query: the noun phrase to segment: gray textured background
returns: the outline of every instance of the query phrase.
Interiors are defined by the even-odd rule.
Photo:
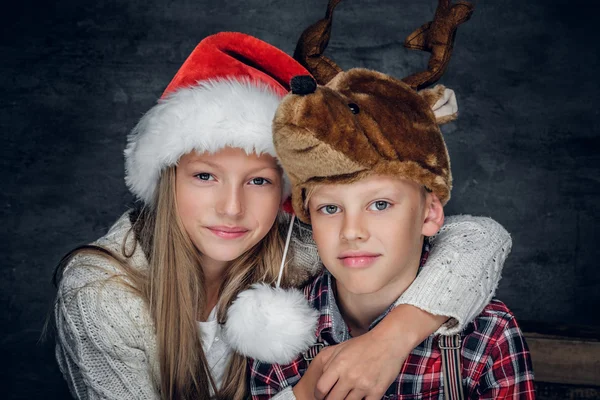
[[[54,291],[49,278],[60,257],[71,248],[99,237],[132,201],[123,183],[123,149],[128,131],[152,105],[195,45],[206,35],[227,29],[250,33],[291,53],[301,31],[324,14],[326,0],[282,1],[223,1],[153,0],[115,1],[65,0],[57,4],[32,0],[12,3],[12,10],[3,11],[0,74],[0,130],[3,137],[0,248],[3,258],[0,278],[1,374],[3,398],[60,397],[68,393],[53,360],[51,344],[36,345]],[[498,294],[522,321],[600,326],[600,285],[598,233],[599,167],[599,86],[598,23],[587,1],[509,0],[481,0],[471,21],[459,28],[454,56],[442,83],[456,90],[461,112],[459,120],[443,128],[453,163],[455,186],[447,212],[487,215],[502,223],[513,235],[514,249],[505,267]],[[328,55],[345,68],[360,66],[377,69],[401,77],[424,67],[427,56],[402,48],[403,38],[433,15],[436,0],[345,0],[338,8]]]

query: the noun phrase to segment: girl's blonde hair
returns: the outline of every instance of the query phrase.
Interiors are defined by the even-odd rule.
[[[246,397],[246,358],[237,354],[233,354],[220,388],[217,392],[198,334],[197,316],[206,314],[206,298],[200,254],[185,231],[178,215],[175,195],[176,167],[172,166],[162,172],[156,192],[154,207],[145,207],[131,214],[132,229],[149,262],[149,271],[141,271],[127,262],[134,250],[127,253],[124,244],[120,255],[96,246],[83,246],[74,250],[65,256],[57,269],[56,280],[73,255],[84,251],[91,252],[113,259],[123,272],[123,284],[138,293],[146,302],[155,325],[160,371],[160,396],[165,399],[209,399],[211,387],[218,398],[240,400]],[[225,323],[227,310],[239,292],[258,282],[275,283],[283,254],[284,235],[282,222],[279,217],[264,239],[231,263],[220,286],[217,316],[219,323]]]

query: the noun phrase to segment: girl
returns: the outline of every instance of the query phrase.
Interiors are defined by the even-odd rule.
[[[220,330],[234,297],[255,282],[275,282],[281,260],[287,219],[280,206],[291,192],[273,151],[271,120],[292,76],[307,74],[306,70],[281,51],[257,39],[238,33],[220,33],[204,39],[181,67],[159,101],[136,125],[126,147],[126,184],[143,205],[123,215],[102,239],[67,253],[57,269],[58,294],[55,309],[57,336],[56,358],[74,396],[82,399],[165,398],[206,399],[210,398],[239,399],[246,397],[246,358],[233,352]],[[398,375],[403,357],[444,322],[451,315],[453,323],[462,326],[488,302],[498,282],[505,255],[496,253],[511,246],[509,235],[489,219],[465,219],[447,227],[447,233],[440,235],[424,274],[413,283],[414,292],[373,331],[339,349],[336,360],[352,359],[357,353],[388,354],[352,368],[368,374],[377,389],[376,378]],[[313,241],[295,230],[283,286],[298,285],[313,272],[318,260]],[[333,360],[334,381],[324,387],[348,383],[347,371]],[[439,295],[434,300],[419,288],[437,286]],[[464,293],[445,293],[446,281],[464,289]],[[469,289],[476,285],[484,288],[475,295]],[[457,246],[464,240],[473,246]],[[430,314],[406,304],[414,304]],[[397,337],[406,337],[399,345]],[[376,389],[367,395],[379,395]]]

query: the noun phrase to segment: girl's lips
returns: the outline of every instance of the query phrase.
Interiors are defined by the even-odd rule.
[[[235,239],[244,236],[248,231],[247,229],[240,227],[213,226],[209,226],[211,227],[207,227],[213,234],[220,238],[227,239]]]

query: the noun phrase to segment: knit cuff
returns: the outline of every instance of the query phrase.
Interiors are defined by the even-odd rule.
[[[501,225],[489,218],[466,216],[448,217],[446,224],[432,240],[432,248],[427,262],[411,285],[394,304],[409,304],[435,315],[443,315],[452,318],[436,331],[437,334],[448,335],[458,333],[479,314],[492,298],[499,282],[504,262],[511,249],[512,242],[509,234]]]
[[[296,398],[294,394],[291,386],[289,386],[284,389],[271,398],[271,399],[276,400],[296,400]]]

